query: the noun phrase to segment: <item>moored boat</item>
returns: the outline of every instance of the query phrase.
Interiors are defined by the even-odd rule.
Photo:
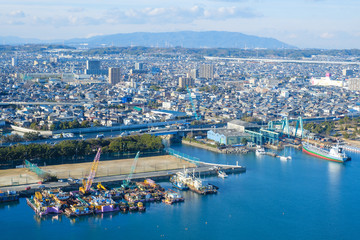
[[[261,147],[262,148],[257,148],[255,152],[257,156],[258,155],[265,155],[266,153],[265,149]]]
[[[3,202],[18,201],[19,199],[19,195],[16,191],[12,191],[2,192],[0,189],[0,203]]]

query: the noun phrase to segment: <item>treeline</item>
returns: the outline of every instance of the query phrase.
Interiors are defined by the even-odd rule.
[[[88,128],[92,126],[97,127],[97,126],[101,126],[101,123],[97,120],[91,123],[90,121],[86,120],[85,120],[80,123],[78,120],[74,119],[73,121],[68,121],[60,122],[56,124],[51,124],[49,128],[47,124],[40,126],[39,127],[38,122],[33,122],[30,126],[31,129],[36,130],[45,130],[43,131],[50,130],[52,131],[57,130],[62,130],[78,128]]]
[[[36,133],[32,132],[27,132],[26,134],[25,132],[23,136],[21,136],[18,134],[5,135],[1,138],[3,142],[8,143],[16,142],[29,141],[40,140],[45,138],[37,132]]]
[[[160,150],[164,148],[160,137],[145,134],[141,136],[130,136],[113,139],[93,139],[84,141],[70,140],[62,141],[55,145],[47,144],[32,144],[26,145],[18,144],[14,146],[0,148],[0,164],[6,164],[13,161],[37,159],[54,159],[65,158],[70,160],[74,157],[81,157],[95,154],[98,148],[101,147],[103,153],[109,153],[128,152]]]
[[[325,121],[326,122],[316,123],[312,122],[305,124],[304,125],[304,129],[305,129],[313,133],[320,134],[324,134],[329,136],[331,132],[335,129],[335,124],[332,120],[331,122]]]

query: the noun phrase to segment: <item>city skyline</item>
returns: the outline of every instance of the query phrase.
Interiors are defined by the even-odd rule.
[[[270,37],[301,48],[328,48],[332,49],[355,48],[360,48],[360,33],[356,25],[360,20],[357,13],[360,9],[360,5],[353,0],[342,2],[338,0],[298,0],[289,2],[280,0],[271,1],[255,0],[225,0],[173,1],[169,2],[160,0],[150,2],[141,0],[123,3],[112,0],[102,1],[93,0],[87,1],[79,0],[74,2],[66,0],[57,3],[40,0],[34,1],[16,0],[9,3],[3,3],[0,12],[0,23],[2,27],[0,31],[0,36],[14,36],[26,38],[38,38],[43,40],[66,39],[121,33],[142,32],[211,31],[224,31],[237,32],[264,37]]]

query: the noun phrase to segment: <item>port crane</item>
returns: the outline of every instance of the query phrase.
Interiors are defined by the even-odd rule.
[[[139,157],[140,151],[138,151],[134,159],[130,172],[126,180],[123,181],[122,187],[127,188],[130,186],[130,182],[132,178],[132,176],[135,171],[137,163]]]
[[[95,177],[99,162],[101,153],[101,148],[98,148],[98,150],[93,162],[89,175],[87,179],[87,181],[83,180],[83,186],[79,188],[79,191],[84,194],[88,193]]]
[[[189,96],[192,107],[193,112],[196,120],[200,120],[200,116],[197,115],[199,114],[197,114],[195,106],[192,98],[191,95],[190,88],[189,90],[188,86],[186,86]]]

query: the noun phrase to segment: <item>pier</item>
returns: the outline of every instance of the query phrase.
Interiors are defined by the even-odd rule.
[[[217,174],[216,170],[212,168],[219,165],[226,174],[233,174],[246,172],[246,168],[241,166],[232,165],[214,164],[199,162],[199,166],[195,168],[189,168],[189,171],[193,171],[193,169],[203,177],[206,176],[216,176]],[[144,180],[150,178],[156,181],[168,181],[172,175],[179,171],[183,169],[175,169],[177,170],[159,171],[139,173],[134,173],[131,180],[135,182]],[[30,185],[12,186],[0,188],[0,190],[5,191],[9,190],[14,191],[18,191],[21,197],[24,197],[32,195],[40,189],[41,184],[28,184]],[[96,178],[94,180],[94,184],[101,182],[105,186],[120,186],[127,177],[127,175],[119,175],[115,176],[108,176]],[[77,190],[82,185],[81,183],[75,184],[70,184],[66,182],[50,182],[48,183],[43,183],[42,186],[46,188],[60,188],[64,191],[68,191]],[[25,190],[28,186],[31,189]]]

